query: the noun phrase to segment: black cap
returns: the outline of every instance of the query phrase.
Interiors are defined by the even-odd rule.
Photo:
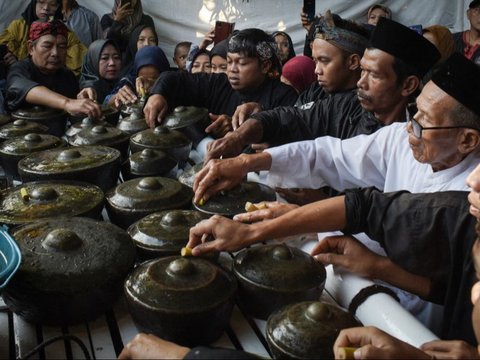
[[[480,67],[479,67],[459,53],[455,53],[450,56],[432,77],[432,81],[440,88],[476,114],[480,116]]]
[[[418,71],[418,76],[422,77],[437,63],[440,58],[440,54],[434,45],[415,31],[399,23],[389,19],[384,18],[380,18],[378,23],[372,34],[370,41],[371,46],[386,52],[395,57],[400,59]]]
[[[480,0],[473,0],[469,5],[469,9],[475,8],[480,6]]]

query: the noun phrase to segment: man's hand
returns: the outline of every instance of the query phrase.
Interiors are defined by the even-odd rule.
[[[288,202],[293,204],[304,205],[325,199],[329,197],[329,195],[321,189],[306,189],[302,188],[298,189],[292,189],[282,188],[276,187],[275,191]]]
[[[262,202],[261,204],[265,206],[265,208],[258,210],[250,212],[235,215],[233,220],[248,223],[256,222],[265,220],[270,219],[276,218],[294,209],[298,208],[298,205],[282,203],[275,201],[273,202]]]
[[[377,278],[380,271],[380,267],[386,258],[378,255],[369,250],[367,247],[351,236],[345,236],[333,236],[322,239],[313,249],[311,254],[320,262],[325,265],[333,264],[355,274],[370,278]]]
[[[434,340],[424,344],[419,348],[431,356],[436,359],[480,359],[477,349],[464,341],[458,340],[452,340],[448,341],[444,340]]]
[[[127,344],[119,355],[118,359],[183,359],[190,350],[190,349],[162,339],[150,334],[138,333],[134,339]]]
[[[134,92],[128,85],[124,85],[115,95],[114,105],[117,109],[121,107],[124,104],[131,104],[137,101],[138,97],[137,96]]]
[[[354,353],[354,359],[432,359],[429,355],[422,351],[400,340],[395,338],[380,330],[374,327],[356,327],[342,330],[336,340],[334,346],[334,354],[336,359],[340,358],[340,347],[359,347]]]
[[[263,110],[261,105],[258,103],[252,102],[248,102],[250,103],[245,103],[238,106],[237,107],[232,117],[232,126],[235,131],[239,126],[240,126],[253,114],[259,112]]]
[[[212,160],[205,164],[204,166],[195,176],[193,187],[195,193],[194,198],[194,203],[199,203],[202,198],[205,202],[211,197],[222,190],[228,190],[241,183],[248,172],[249,171],[246,165],[243,157],[236,157],[236,158],[217,160]]]
[[[205,133],[209,134],[216,138],[221,138],[225,136],[229,132],[232,130],[232,119],[227,115],[215,115],[210,113],[209,116],[212,122],[205,130]]]
[[[212,159],[217,159],[221,157],[226,158],[235,156],[239,155],[242,151],[245,145],[242,140],[240,136],[236,131],[232,131],[227,133],[224,137],[212,141],[207,144],[207,151],[204,159],[204,163],[208,163]]]
[[[168,110],[168,105],[166,99],[162,95],[158,94],[154,94],[149,97],[145,105],[144,110],[145,118],[147,123],[150,128],[154,128],[158,124],[160,124],[167,114]]]
[[[95,88],[91,87],[89,87],[81,90],[77,95],[77,99],[89,99],[95,101],[96,101],[97,97],[97,94]]]
[[[217,251],[237,251],[255,242],[253,235],[254,233],[250,225],[240,223],[219,215],[215,215],[208,219],[200,222],[190,229],[189,240],[187,247],[191,248],[193,256],[197,256]]]
[[[64,111],[65,111],[72,115],[82,114],[91,118],[98,119],[102,116],[101,108],[97,103],[89,99],[67,99],[64,106]]]

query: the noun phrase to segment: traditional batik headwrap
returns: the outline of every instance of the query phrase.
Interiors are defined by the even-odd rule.
[[[254,57],[258,58],[262,61],[270,60],[272,64],[272,67],[269,74],[270,77],[279,77],[281,73],[281,63],[276,43],[273,38],[262,30],[253,28],[251,29],[245,29],[233,34],[228,41],[227,51],[231,53],[243,53],[249,57]]]
[[[68,30],[64,23],[56,19],[51,20],[39,20],[34,22],[30,25],[29,34],[29,40],[34,41],[41,37],[45,35],[52,35],[54,36],[61,35],[67,38],[68,34]]]
[[[344,29],[335,25],[333,16],[329,10],[327,10],[324,15],[320,17],[318,25],[316,26],[316,30],[314,34],[314,39],[321,39],[326,41],[343,50],[363,56],[364,51],[368,45],[368,38],[350,30]]]

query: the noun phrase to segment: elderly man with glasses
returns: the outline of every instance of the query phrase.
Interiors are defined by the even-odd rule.
[[[329,137],[322,137],[315,140],[293,143],[270,149],[258,154],[241,156],[232,159],[212,160],[197,174],[194,185],[195,201],[207,200],[218,191],[234,187],[250,171],[269,170],[269,180],[272,185],[288,187],[318,188],[324,186],[330,186],[340,191],[351,188],[373,186],[386,192],[404,190],[416,193],[452,190],[468,190],[465,179],[480,161],[480,69],[460,54],[453,54],[426,85],[417,99],[418,110],[413,117],[413,122],[391,124],[370,135],[362,135],[345,140]],[[213,250],[233,250],[270,237],[263,231],[268,229],[268,225],[260,225],[250,232],[241,230],[237,224],[221,218],[214,218],[197,227],[192,228],[189,246],[193,248],[194,255]],[[431,321],[436,317],[407,304],[415,301],[407,301],[403,304],[423,322],[435,328]],[[203,233],[213,235],[216,240],[200,245]],[[365,234],[357,234],[357,238],[368,246],[373,245]],[[424,128],[419,132],[414,122]],[[298,228],[298,233],[304,232],[305,228]],[[288,229],[289,236],[296,229]]]

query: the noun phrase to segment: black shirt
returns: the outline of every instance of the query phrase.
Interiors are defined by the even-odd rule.
[[[297,98],[297,94],[293,88],[280,82],[278,79],[271,79],[267,78],[260,86],[255,89],[247,91],[237,91],[232,88],[227,78],[226,74],[213,74],[199,73],[193,74],[186,72],[171,71],[162,73],[151,91],[152,94],[162,94],[166,99],[170,109],[180,105],[187,105],[207,108],[210,113],[218,115],[224,114],[229,116],[233,115],[237,106],[249,102],[259,102],[264,109],[271,109],[280,106],[293,106]]]
[[[261,142],[267,142],[272,146],[276,146],[297,141],[309,140],[324,136],[331,136],[343,139],[349,138],[361,134],[371,134],[383,126],[372,113],[364,111],[357,99],[356,89],[332,93],[312,103],[308,103],[299,107],[283,107],[255,114],[251,116],[262,123],[263,135]]]
[[[44,86],[53,91],[69,98],[75,98],[79,91],[78,81],[73,72],[66,68],[62,68],[53,74],[44,74],[36,67],[30,58],[26,58],[15,63],[10,67],[7,77],[6,105],[10,112],[22,107],[29,106],[25,99],[28,92],[35,86]]]
[[[475,229],[476,219],[469,214],[468,192],[455,191],[411,194],[405,191],[389,193],[383,193],[373,188],[361,190],[346,191],[346,200],[347,228],[342,231],[351,234],[365,232],[368,236],[381,244],[392,261],[408,271],[429,278],[433,284],[428,300],[444,305],[442,332],[440,335],[442,339],[461,339],[475,346],[476,340],[473,330],[471,317],[473,308],[470,299],[471,288],[477,278],[471,257],[472,247],[476,237]]]

